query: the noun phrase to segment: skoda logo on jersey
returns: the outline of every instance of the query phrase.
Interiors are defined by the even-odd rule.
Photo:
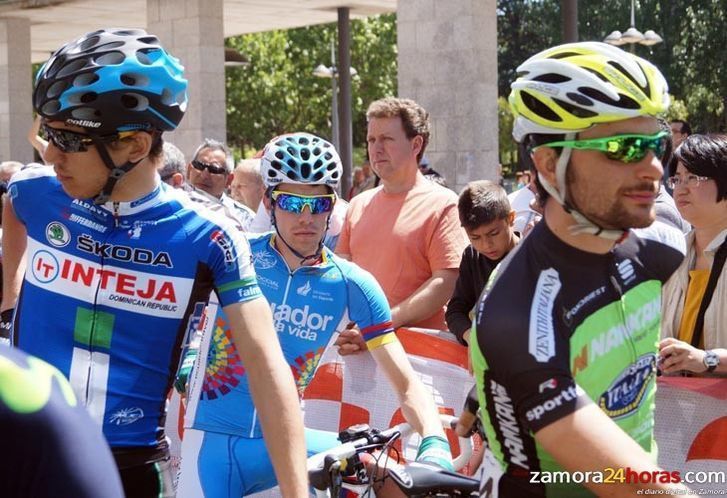
[[[46,228],[46,238],[50,244],[56,247],[65,247],[70,242],[71,238],[70,232],[66,226],[59,222],[50,222]]]
[[[125,425],[129,425],[139,420],[144,417],[144,413],[142,409],[137,407],[131,408],[123,408],[119,410],[112,414],[109,418],[109,423],[114,424],[118,426]]]
[[[637,361],[622,372],[600,397],[598,403],[600,408],[612,419],[618,419],[632,414],[640,405],[647,393],[650,384],[653,379],[656,368],[655,354],[650,354],[640,356]]]
[[[621,280],[625,286],[629,284],[636,278],[634,268],[631,260],[627,259],[617,264],[617,269],[619,273]]]
[[[310,281],[306,281],[306,282],[303,286],[298,287],[296,291],[298,295],[306,297],[310,292],[312,287],[311,286]]]
[[[262,270],[266,270],[272,268],[276,265],[276,257],[272,254],[264,250],[253,252],[252,256],[253,264],[256,269]]]

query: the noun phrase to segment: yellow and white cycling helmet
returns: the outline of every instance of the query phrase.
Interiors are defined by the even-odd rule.
[[[596,124],[618,121],[644,115],[655,116],[666,111],[669,105],[668,85],[660,71],[650,62],[613,46],[599,42],[583,42],[562,45],[545,50],[531,57],[517,68],[518,78],[511,86],[509,102],[516,120],[513,132],[514,138],[519,142],[529,133],[558,134],[582,131]]]
[[[599,42],[584,42],[560,45],[535,54],[517,68],[518,78],[511,86],[509,102],[514,115],[513,136],[520,143],[530,134],[546,134],[565,135],[565,140],[573,140],[577,133],[595,125],[642,116],[657,116],[669,108],[668,86],[661,72],[650,62],[613,46]],[[563,147],[556,165],[556,188],[539,175],[540,182],[544,189],[574,217],[576,223],[572,228],[573,233],[589,233],[609,239],[620,239],[624,234],[624,230],[606,229],[593,222],[577,210],[567,199],[566,173],[571,153],[570,147]]]

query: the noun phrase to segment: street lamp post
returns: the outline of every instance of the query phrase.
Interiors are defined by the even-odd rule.
[[[338,100],[338,79],[339,75],[335,59],[335,47],[332,41],[331,46],[331,64],[330,68],[320,63],[313,71],[313,75],[318,77],[331,79],[332,93],[332,101],[331,105],[332,111],[331,125],[332,129],[332,141],[337,150],[340,150],[339,125]],[[350,71],[351,76],[355,76],[358,72],[352,67]]]
[[[609,34],[603,41],[607,43],[618,46],[626,44],[630,44],[630,49],[633,54],[635,50],[635,44],[639,44],[647,46],[651,46],[664,41],[659,35],[652,30],[648,30],[642,34],[635,26],[635,0],[631,1],[631,20],[630,27],[623,33],[617,30]]]

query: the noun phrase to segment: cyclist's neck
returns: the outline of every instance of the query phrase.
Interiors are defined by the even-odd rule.
[[[114,202],[132,202],[145,196],[151,192],[157,187],[158,183],[156,171],[154,164],[147,159],[138,165],[120,179],[116,185],[111,195],[110,200]]]
[[[577,249],[587,252],[598,254],[606,254],[611,251],[617,241],[607,239],[594,235],[585,233],[573,234],[570,228],[578,223],[558,202],[551,198],[546,203],[543,220],[554,235],[563,242]]]
[[[320,262],[320,257],[308,259],[302,262],[300,257],[292,252],[292,250],[281,240],[279,236],[275,235],[273,238],[273,245],[277,252],[282,256],[291,272],[303,266],[312,266]]]

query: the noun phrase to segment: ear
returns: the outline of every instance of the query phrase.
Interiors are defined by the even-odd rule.
[[[556,167],[559,156],[553,148],[549,147],[540,147],[531,152],[531,157],[538,173],[542,177],[551,185],[557,185],[556,176]]]
[[[234,178],[234,174],[233,173],[229,173],[227,178],[226,181],[226,188],[229,188]]]
[[[129,156],[128,159],[131,162],[136,162],[141,160],[148,156],[152,146],[154,138],[151,133],[143,132],[139,132],[123,140],[127,144]]]
[[[507,219],[508,226],[512,227],[515,225],[514,224],[516,213],[514,210],[511,210],[507,216],[506,221]]]
[[[181,188],[184,183],[184,176],[180,173],[174,173],[172,176],[172,184],[174,188]]]
[[[412,152],[413,150],[415,156],[419,155],[424,143],[423,138],[421,135],[416,135],[412,140]]]

